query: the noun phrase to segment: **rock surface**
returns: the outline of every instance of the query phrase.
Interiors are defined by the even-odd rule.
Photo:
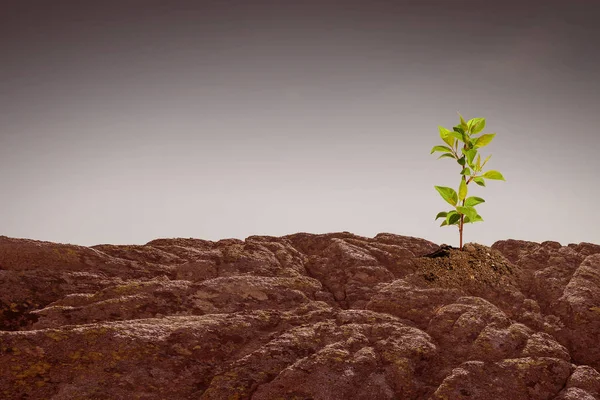
[[[159,239],[137,246],[102,245],[87,247],[0,237],[0,399],[311,399],[316,400],[369,399],[594,399],[600,400],[600,245],[585,243],[563,246],[555,242],[500,241],[489,247],[469,243],[463,251],[415,238],[382,233],[371,239],[344,232],[318,235],[301,233],[281,237],[251,236],[244,240]]]

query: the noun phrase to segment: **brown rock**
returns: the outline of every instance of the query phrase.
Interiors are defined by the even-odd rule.
[[[490,399],[501,400],[543,400],[553,398],[564,386],[571,372],[570,364],[563,360],[551,358],[526,358],[509,359],[492,363],[480,361],[469,361],[454,369],[433,394],[432,399],[455,399],[484,400]]]
[[[495,243],[492,248],[469,242],[462,251],[416,238],[383,233],[371,238],[341,232],[321,235],[299,233],[282,237],[252,236],[244,240],[158,239],[141,246],[103,245],[88,247],[0,237],[0,399],[66,399],[89,398],[132,399],[363,399],[600,399],[600,354],[597,350],[600,326],[600,246],[588,243],[566,246],[550,241],[539,243],[509,240]]]
[[[571,351],[574,358],[582,363],[589,364],[600,370],[600,311],[600,253],[586,257],[571,278],[557,304],[555,312],[566,327],[559,332],[558,336]]]

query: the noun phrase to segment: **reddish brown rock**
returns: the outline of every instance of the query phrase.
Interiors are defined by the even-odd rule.
[[[572,244],[568,246],[562,246],[556,242],[547,241],[540,243],[511,240],[495,242],[491,248],[498,250],[514,264],[519,266],[521,271],[519,277],[519,287],[526,296],[537,301],[544,311],[548,311],[555,306],[574,272],[586,257],[593,254],[600,253],[600,246],[588,243]]]
[[[564,360],[544,357],[534,358],[527,357],[525,358],[509,359],[498,362],[469,361],[452,370],[451,374],[445,379],[432,396],[432,400],[453,399],[485,400],[489,399],[502,400],[541,400],[552,399],[565,385],[571,373],[571,365]]]
[[[588,364],[600,369],[600,352],[598,344],[600,340],[600,245],[588,243],[573,244],[562,246],[555,242],[536,243],[509,240],[495,243],[492,247],[500,251],[521,268],[522,272],[520,276],[519,285],[523,293],[532,298],[540,307],[540,314],[544,314],[542,323],[540,328],[551,334],[567,348],[576,363]],[[531,314],[522,313],[518,318],[534,319]]]
[[[315,299],[315,294],[322,289],[320,282],[307,276],[286,277],[238,276],[220,277],[196,283],[184,280],[170,280],[164,277],[147,281],[131,280],[125,284],[109,287],[93,294],[82,294],[70,295],[40,310],[34,312],[40,319],[31,327],[35,329],[54,327],[70,324],[84,324],[105,321],[137,319],[168,315],[199,315],[215,313],[228,313],[256,309],[276,309],[280,310],[291,309]]]
[[[564,328],[559,331],[557,336],[563,340],[574,356],[579,362],[592,365],[600,370],[600,252],[586,257],[571,278],[562,295],[558,301],[555,313],[559,316]]]
[[[366,308],[374,311],[386,313],[404,319],[411,321],[420,328],[425,329],[428,325],[435,312],[445,305],[454,302],[460,295],[460,291],[456,289],[451,289],[432,287],[418,287],[409,283],[402,279],[398,279],[389,284],[378,287],[377,293],[372,297]]]
[[[138,263],[113,257],[92,248],[24,239],[14,239],[1,236],[0,241],[0,330],[12,330],[25,329],[37,320],[38,316],[31,313],[71,293],[93,293],[105,287],[119,283],[129,279],[147,279],[164,274],[171,274],[172,267],[163,265],[142,265]]]
[[[560,393],[557,399],[596,399],[600,398],[600,373],[591,367],[585,366],[577,366],[567,382],[565,389]]]
[[[252,236],[244,240],[158,239],[141,246],[103,245],[88,247],[0,237],[0,399],[73,399],[94,398],[127,399],[311,399],[315,400],[444,399],[600,399],[600,354],[597,349],[600,331],[600,246],[587,243],[563,246],[556,242],[535,243],[509,240],[495,243],[491,248],[473,243],[465,245],[465,252],[416,238],[383,233],[371,238],[344,232],[320,235],[299,233],[282,237]]]

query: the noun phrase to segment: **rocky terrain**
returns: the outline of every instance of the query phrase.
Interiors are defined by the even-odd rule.
[[[294,399],[298,400],[369,399],[511,399],[600,400],[600,245],[585,243],[563,246],[556,242],[499,241],[490,247],[467,243],[464,252],[421,239],[382,233],[370,239],[345,232],[320,235],[301,233],[281,237],[253,236],[243,240],[160,239],[136,246],[101,245],[88,247],[0,237],[0,399]]]

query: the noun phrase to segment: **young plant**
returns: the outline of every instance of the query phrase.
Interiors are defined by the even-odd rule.
[[[460,123],[451,131],[441,126],[438,127],[441,139],[445,142],[445,145],[434,146],[430,154],[437,152],[444,153],[437,159],[446,158],[452,158],[459,164],[461,177],[458,192],[449,187],[435,186],[442,198],[455,208],[454,209],[438,213],[435,219],[445,218],[440,226],[458,225],[460,240],[460,251],[463,247],[463,234],[464,224],[484,221],[475,208],[479,204],[485,202],[481,197],[467,197],[469,183],[474,182],[480,186],[485,186],[485,179],[500,180],[505,180],[500,172],[493,170],[483,172],[483,168],[491,157],[489,154],[482,163],[478,149],[488,145],[493,139],[496,133],[485,133],[480,136],[474,137],[485,129],[485,118],[473,118],[466,122],[459,112]]]

